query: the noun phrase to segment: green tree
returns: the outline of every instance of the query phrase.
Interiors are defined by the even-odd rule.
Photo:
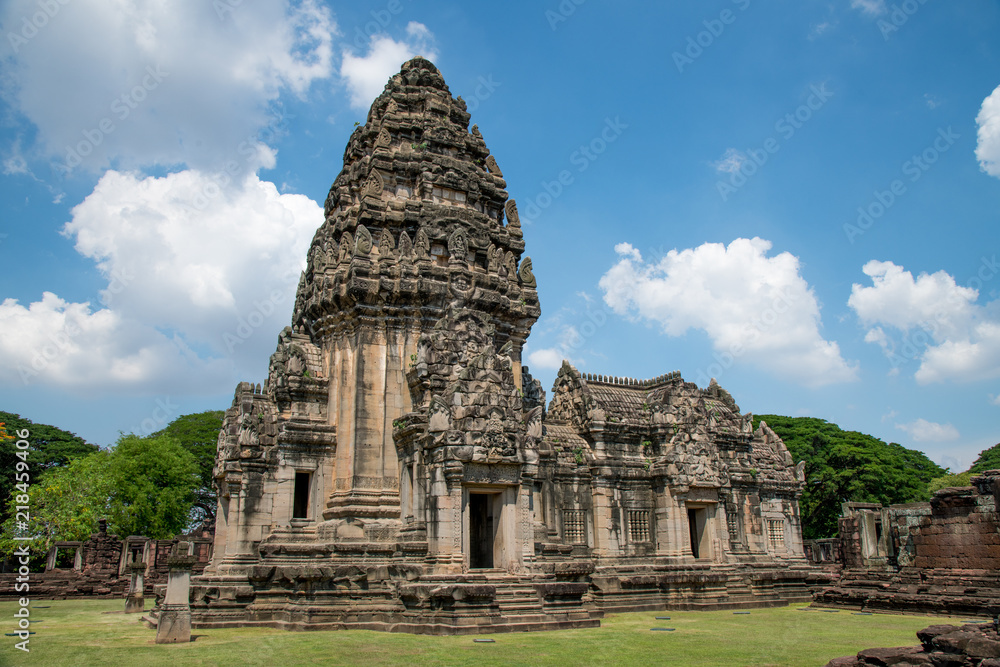
[[[949,487],[961,487],[970,486],[970,482],[973,472],[967,471],[962,473],[946,475],[932,479],[928,484],[928,495],[932,495],[938,490]]]
[[[9,554],[25,543],[35,555],[44,555],[55,541],[86,540],[97,528],[97,520],[107,514],[110,488],[108,474],[111,452],[100,450],[90,455],[75,459],[66,465],[51,468],[27,485],[27,494],[14,493],[8,502],[7,511],[8,517],[0,528],[0,553]],[[27,505],[29,521],[22,526],[16,509],[18,505]],[[15,541],[14,536],[31,536],[33,540],[26,542]]]
[[[224,411],[208,411],[199,413],[180,416],[160,431],[154,433],[149,437],[169,436],[177,440],[182,447],[194,456],[198,466],[200,481],[200,485],[196,492],[195,512],[192,518],[193,522],[214,521],[217,505],[217,495],[212,474],[216,455],[218,436],[224,416]]]
[[[109,521],[120,535],[143,535],[156,539],[166,539],[184,531],[190,522],[192,508],[197,499],[196,492],[200,484],[199,470],[195,456],[182,447],[175,439],[165,435],[145,437],[129,434],[120,437],[113,450],[109,466],[109,479],[111,486],[109,498]]]
[[[929,460],[923,453],[905,448],[896,443],[889,443],[859,432],[841,430],[837,425],[817,418],[794,418],[776,415],[758,415],[754,417],[755,427],[763,420],[782,438],[796,463],[806,461],[806,483],[800,502],[804,538],[811,539],[835,536],[842,503],[847,501],[889,504],[919,501],[929,499],[928,484],[932,479],[945,475],[947,471]]]
[[[0,411],[0,422],[4,422],[7,434],[13,435],[22,430],[28,430],[30,435],[27,461],[32,480],[36,480],[44,472],[54,467],[65,466],[72,459],[89,455],[97,451],[98,447],[71,433],[50,425],[34,423],[15,414]],[[0,471],[12,471],[18,460],[15,439],[0,441]],[[8,502],[14,489],[15,480],[13,474],[0,474],[0,523],[6,518]]]
[[[976,460],[970,468],[970,472],[975,473],[982,473],[988,470],[995,469],[1000,469],[1000,443],[981,452]]]

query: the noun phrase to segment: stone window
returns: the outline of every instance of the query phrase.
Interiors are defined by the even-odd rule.
[[[772,549],[781,549],[785,547],[784,521],[780,519],[776,520],[768,520],[767,522],[769,543]]]
[[[727,525],[730,541],[733,543],[741,543],[741,538],[738,511],[735,506],[727,506],[726,511]]]
[[[649,518],[649,510],[629,510],[627,513],[628,517],[629,539],[631,543],[642,543],[650,541]]]
[[[72,547],[56,547],[55,564],[55,569],[73,569],[76,557],[76,549]]]
[[[293,507],[292,519],[307,519],[309,512],[309,491],[311,476],[310,472],[296,472],[294,480]]]
[[[586,519],[584,510],[563,510],[563,524],[564,538],[567,543],[574,544],[586,544]]]

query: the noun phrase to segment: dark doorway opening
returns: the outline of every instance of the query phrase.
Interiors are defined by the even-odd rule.
[[[292,518],[297,519],[308,519],[310,472],[296,472],[295,475],[293,501],[293,511]]]
[[[494,518],[492,508],[492,494],[470,493],[469,502],[470,568],[494,568],[493,554],[494,550]]]
[[[691,550],[694,558],[699,558],[699,551],[700,539],[698,535],[697,524],[697,511],[693,509],[688,509],[688,516]]]
[[[699,558],[708,557],[708,545],[706,539],[707,510],[704,508],[688,508],[688,519],[691,549],[694,558]]]

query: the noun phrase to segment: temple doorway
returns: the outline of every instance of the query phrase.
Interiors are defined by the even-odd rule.
[[[689,507],[687,511],[691,553],[695,559],[711,557],[707,528],[708,518],[708,510],[704,507]]]
[[[469,492],[469,567],[473,569],[494,568],[494,553],[495,543],[498,538],[498,533],[497,529],[499,521],[500,493],[481,493]]]

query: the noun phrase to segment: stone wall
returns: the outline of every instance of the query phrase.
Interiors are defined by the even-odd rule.
[[[838,582],[817,592],[814,600],[821,605],[847,605],[851,607],[927,613],[993,615],[1000,607],[1000,518],[997,511],[996,495],[1000,480],[1000,469],[972,478],[973,486],[940,489],[929,502],[881,507],[845,508],[851,514],[840,519],[840,540],[844,558],[844,569]],[[883,530],[878,534],[864,528],[866,517],[883,516]]]
[[[144,580],[144,591],[151,596],[155,585],[166,582],[168,571],[167,560],[174,545],[183,539],[193,544],[196,559],[195,572],[201,572],[211,560],[211,528],[169,540],[153,540],[140,536],[130,536],[124,540],[106,531],[106,521],[100,520],[99,531],[83,542],[58,542],[49,550],[45,571],[31,573],[31,592],[33,597],[48,598],[89,597],[124,597],[128,590],[130,575],[127,565],[136,550],[147,565]],[[0,573],[0,600],[18,597],[15,588],[17,573]],[[59,556],[62,551],[67,557]]]
[[[944,489],[935,495],[930,504],[931,512],[930,518],[913,529],[912,540],[915,552],[913,566],[920,569],[951,569],[1000,571],[1000,536],[995,496],[991,492],[985,493],[974,487]]]

